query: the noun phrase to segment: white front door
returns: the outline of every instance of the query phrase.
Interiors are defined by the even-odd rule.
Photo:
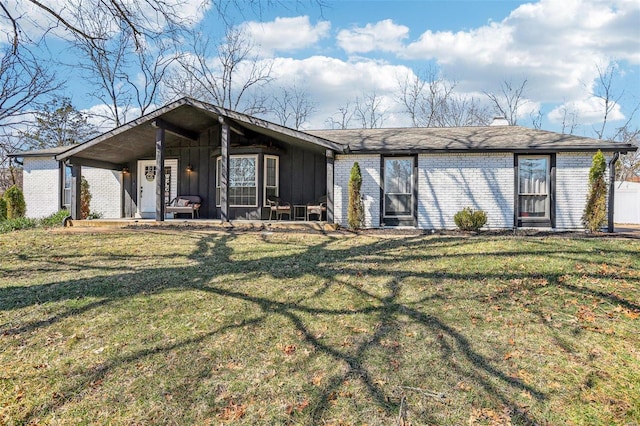
[[[138,209],[137,216],[143,218],[155,218],[156,204],[156,188],[157,170],[155,160],[140,160],[138,163]],[[177,160],[174,159],[170,160],[165,160],[165,203],[169,203],[171,199],[176,196],[177,188]]]

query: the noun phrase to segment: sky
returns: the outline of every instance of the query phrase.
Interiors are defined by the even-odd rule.
[[[498,92],[505,81],[517,86],[526,80],[524,95],[526,101],[519,111],[518,124],[531,127],[533,113],[542,112],[542,129],[561,131],[563,117],[575,117],[577,134],[593,137],[603,114],[603,102],[593,95],[601,89],[598,84],[598,68],[614,67],[613,87],[617,102],[610,114],[607,135],[611,135],[632,117],[631,127],[640,127],[640,111],[633,116],[633,112],[640,104],[640,3],[636,0],[545,0],[529,2],[511,0],[329,1],[321,9],[314,0],[286,1],[263,7],[258,13],[239,0],[240,10],[235,9],[224,18],[241,28],[250,36],[260,58],[273,64],[271,90],[293,83],[305,91],[315,106],[315,111],[302,129],[325,128],[341,106],[372,93],[381,98],[385,113],[383,127],[409,126],[410,122],[397,101],[399,82],[407,75],[412,76],[434,67],[450,82],[455,82],[457,93],[486,102],[485,92]],[[91,112],[102,107],[72,67],[62,71],[68,78],[66,93],[77,107]],[[223,26],[214,7],[197,8],[200,0],[186,0],[185,13],[193,13],[195,26],[218,37]],[[71,63],[73,52],[64,51],[64,55]]]

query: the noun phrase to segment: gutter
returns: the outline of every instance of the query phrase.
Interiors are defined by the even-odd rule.
[[[614,233],[614,207],[615,185],[615,166],[620,156],[620,152],[615,152],[613,156],[609,162],[609,187],[608,210],[608,226],[607,233]]]

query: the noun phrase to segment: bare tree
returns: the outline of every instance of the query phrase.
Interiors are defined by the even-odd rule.
[[[388,110],[383,108],[383,98],[377,95],[375,91],[370,94],[365,94],[362,98],[356,97],[353,113],[353,115],[360,123],[362,128],[367,128],[371,129],[380,128],[383,126],[384,120]]]
[[[56,81],[54,75],[38,61],[27,52],[21,52],[21,46],[15,46],[3,51],[0,61],[0,169],[8,169],[12,172],[9,175],[11,181],[16,181],[11,160],[7,155],[22,148],[22,139],[18,137],[17,131],[32,119],[32,111],[37,108],[47,95],[59,89],[60,85]]]
[[[196,92],[205,100],[226,108],[250,114],[259,114],[267,111],[266,99],[257,90],[271,81],[272,61],[261,60],[255,52],[254,47],[238,27],[228,27],[223,41],[214,48],[209,37],[199,33],[194,34],[192,38],[192,44],[193,55],[185,55],[179,58],[180,69],[176,70],[168,82],[167,89],[169,97],[192,96],[185,89]],[[185,87],[181,82],[183,78],[190,83]],[[212,62],[211,57],[217,58]]]
[[[469,98],[455,93],[456,82],[446,79],[434,68],[429,68],[417,75],[405,76],[404,80],[398,80],[400,93],[398,99],[405,113],[410,116],[413,127],[439,127],[462,126],[484,125],[489,123],[491,118],[487,107],[473,97]]]
[[[280,87],[280,96],[274,96],[272,102],[270,109],[277,118],[279,123],[285,126],[292,127],[299,130],[301,127],[315,110],[316,106],[309,98],[307,91],[300,88],[294,83],[292,88]]]
[[[53,5],[49,5],[40,0],[23,0],[42,12],[43,20],[36,21],[34,17],[7,8],[4,3],[0,3],[0,19],[8,22],[12,30],[9,35],[13,48],[17,51],[19,45],[30,40],[31,34],[23,29],[22,22],[28,21],[30,27],[41,29],[44,34],[55,28],[61,27],[77,39],[84,39],[86,43],[95,43],[94,48],[101,49],[102,43],[110,38],[110,32],[116,29],[121,30],[129,35],[136,49],[143,47],[149,39],[164,38],[170,32],[182,30],[191,21],[182,12],[183,5],[181,1],[169,0],[141,0],[137,1],[117,0],[92,0],[86,1],[72,0]],[[83,17],[97,14],[101,15],[102,26],[90,27],[83,25]],[[202,0],[202,8],[206,2]]]
[[[624,91],[620,91],[619,93],[615,93],[615,89],[613,83],[617,68],[616,62],[613,62],[608,64],[606,68],[604,68],[600,65],[596,64],[596,68],[598,72],[597,83],[592,94],[603,102],[604,106],[602,123],[601,121],[599,128],[593,128],[599,140],[605,136],[605,130],[608,122],[609,116],[624,94]]]
[[[429,68],[417,74],[410,76],[405,76],[404,80],[399,80],[398,83],[400,91],[399,100],[405,112],[411,117],[413,127],[441,127],[447,108],[447,104],[453,95],[455,86],[455,82],[450,82],[441,76],[435,68]],[[451,105],[451,110],[458,106]]]
[[[500,94],[484,92],[491,102],[493,106],[495,113],[507,119],[508,123],[513,126],[517,125],[519,108],[521,107],[524,100],[524,92],[527,82],[526,78],[519,86],[514,84],[512,81],[504,80],[501,84]]]
[[[579,125],[578,122],[578,114],[576,110],[569,111],[565,104],[561,108],[563,116],[561,126],[562,124],[562,134],[573,134]]]
[[[349,102],[348,102],[343,106],[339,107],[337,113],[327,119],[326,122],[331,129],[345,129],[350,128],[350,123],[354,115],[354,111]],[[337,119],[333,117],[337,115]]]

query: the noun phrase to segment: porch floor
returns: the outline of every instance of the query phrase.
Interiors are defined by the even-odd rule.
[[[199,227],[216,228],[228,230],[234,229],[245,230],[262,230],[266,229],[299,230],[332,231],[337,230],[337,225],[324,222],[312,221],[289,221],[249,220],[237,220],[225,222],[218,219],[165,219],[165,221],[160,222],[153,219],[127,218],[119,219],[102,219],[80,220],[70,220],[67,226],[74,227],[114,227],[118,228],[141,227]]]

